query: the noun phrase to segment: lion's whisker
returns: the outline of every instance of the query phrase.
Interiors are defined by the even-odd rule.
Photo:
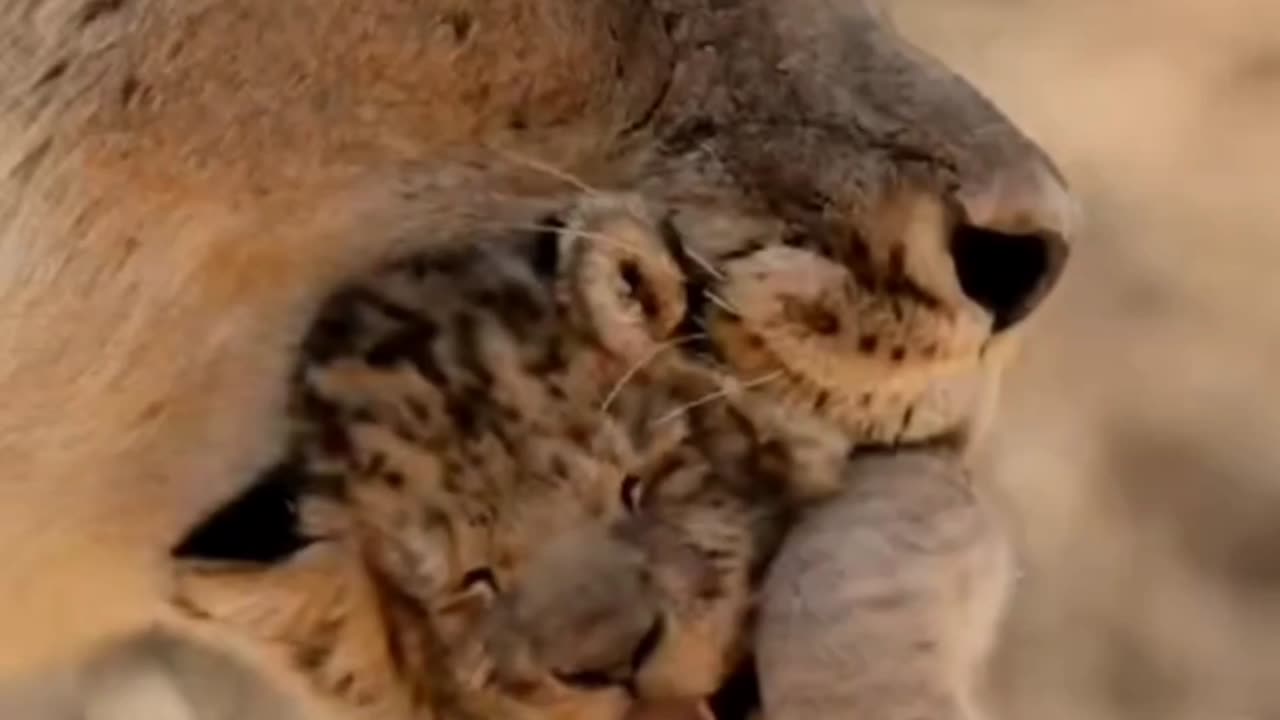
[[[611,244],[629,250],[638,251],[635,245],[622,239],[604,234],[552,225],[535,223],[527,224],[505,224],[486,227],[483,229],[492,230],[509,230],[529,232],[545,232],[560,233],[584,239]]]
[[[542,173],[550,177],[560,180],[593,197],[603,196],[604,192],[571,173],[554,165],[512,149],[490,145],[489,148],[506,159],[528,168]]]
[[[687,247],[681,248],[686,255],[693,260],[708,273],[713,276],[716,280],[723,281],[727,279],[725,274],[704,257]]]
[[[726,387],[678,407],[660,417],[652,423],[656,426],[671,422],[695,408],[729,396],[737,392],[764,385],[782,377],[783,371],[779,370],[763,376],[738,384],[733,387]]]
[[[741,313],[728,301],[721,296],[711,291],[703,289],[703,294],[706,298],[723,310],[735,316],[741,316]]]

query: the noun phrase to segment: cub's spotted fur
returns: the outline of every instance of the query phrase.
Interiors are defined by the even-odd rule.
[[[901,250],[856,272],[792,233],[752,234],[748,242],[684,235],[679,208],[654,209],[634,198],[593,197],[555,227],[514,237],[480,238],[470,248],[405,260],[337,293],[324,309],[304,345],[294,392],[292,454],[267,479],[298,512],[298,544],[261,565],[210,562],[218,547],[197,535],[179,555],[204,555],[189,566],[178,602],[197,617],[238,626],[277,644],[322,689],[353,704],[447,717],[558,717],[592,707],[596,718],[621,713],[631,696],[659,700],[707,698],[743,659],[754,590],[792,515],[803,505],[835,492],[848,454],[859,447],[956,438],[969,427],[990,316],[979,308],[948,304],[907,275]]]

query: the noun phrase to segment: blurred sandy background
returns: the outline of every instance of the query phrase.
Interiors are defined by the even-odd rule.
[[[887,0],[903,30],[967,75],[1056,156],[1084,203],[1087,217],[1064,282],[1036,323],[1034,337],[1009,383],[998,441],[991,454],[992,473],[1018,512],[1028,569],[991,682],[1001,718],[1024,720],[1272,720],[1280,711],[1280,0]],[[287,717],[242,673],[153,637],[115,656],[0,703],[3,720],[274,720]]]
[[[1034,338],[1009,384],[994,463],[997,477],[1019,510],[1029,566],[994,681],[1005,717],[1021,719],[1267,720],[1280,717],[1280,3],[1275,0],[892,0],[904,29],[969,76],[1057,157],[1086,206],[1086,222],[1063,284],[1036,325]]]

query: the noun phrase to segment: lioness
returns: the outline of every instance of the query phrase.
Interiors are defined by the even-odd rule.
[[[725,237],[744,247],[795,243],[777,270],[804,299],[809,258],[952,319],[968,317],[967,355],[943,383],[909,369],[916,411],[929,429],[918,438],[965,435],[979,413],[953,406],[955,382],[976,399],[986,394],[1011,333],[1044,296],[1061,270],[1071,206],[1061,179],[1043,154],[970,87],[897,37],[877,11],[855,0],[564,0],[483,4],[437,0],[314,0],[302,2],[129,0],[23,0],[0,8],[0,287],[4,303],[0,451],[8,477],[0,485],[0,530],[12,551],[0,570],[0,674],[12,678],[154,623],[186,623],[171,602],[175,565],[169,551],[278,458],[286,439],[288,382],[301,339],[330,292],[395,257],[459,246],[486,232],[537,225],[585,193],[622,192],[685,207],[680,232],[701,248]],[[784,359],[816,378],[842,373],[840,347]],[[892,346],[869,349],[889,365],[906,359]]]

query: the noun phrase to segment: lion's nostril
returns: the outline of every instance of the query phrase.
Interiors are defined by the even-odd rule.
[[[967,295],[992,313],[995,331],[1011,327],[1032,312],[1054,286],[1065,264],[1068,252],[1067,241],[1078,218],[1079,209],[1057,170],[1038,153],[988,176],[982,182],[965,182],[956,195],[963,211],[960,225],[953,231],[950,247],[962,288]]]
[[[1065,252],[1065,245],[1056,237],[1036,235],[1011,235],[969,225],[960,225],[953,233],[950,248],[960,284],[965,294],[992,314],[994,331],[999,332],[1010,327],[1026,317],[1038,304],[1056,280]]]

